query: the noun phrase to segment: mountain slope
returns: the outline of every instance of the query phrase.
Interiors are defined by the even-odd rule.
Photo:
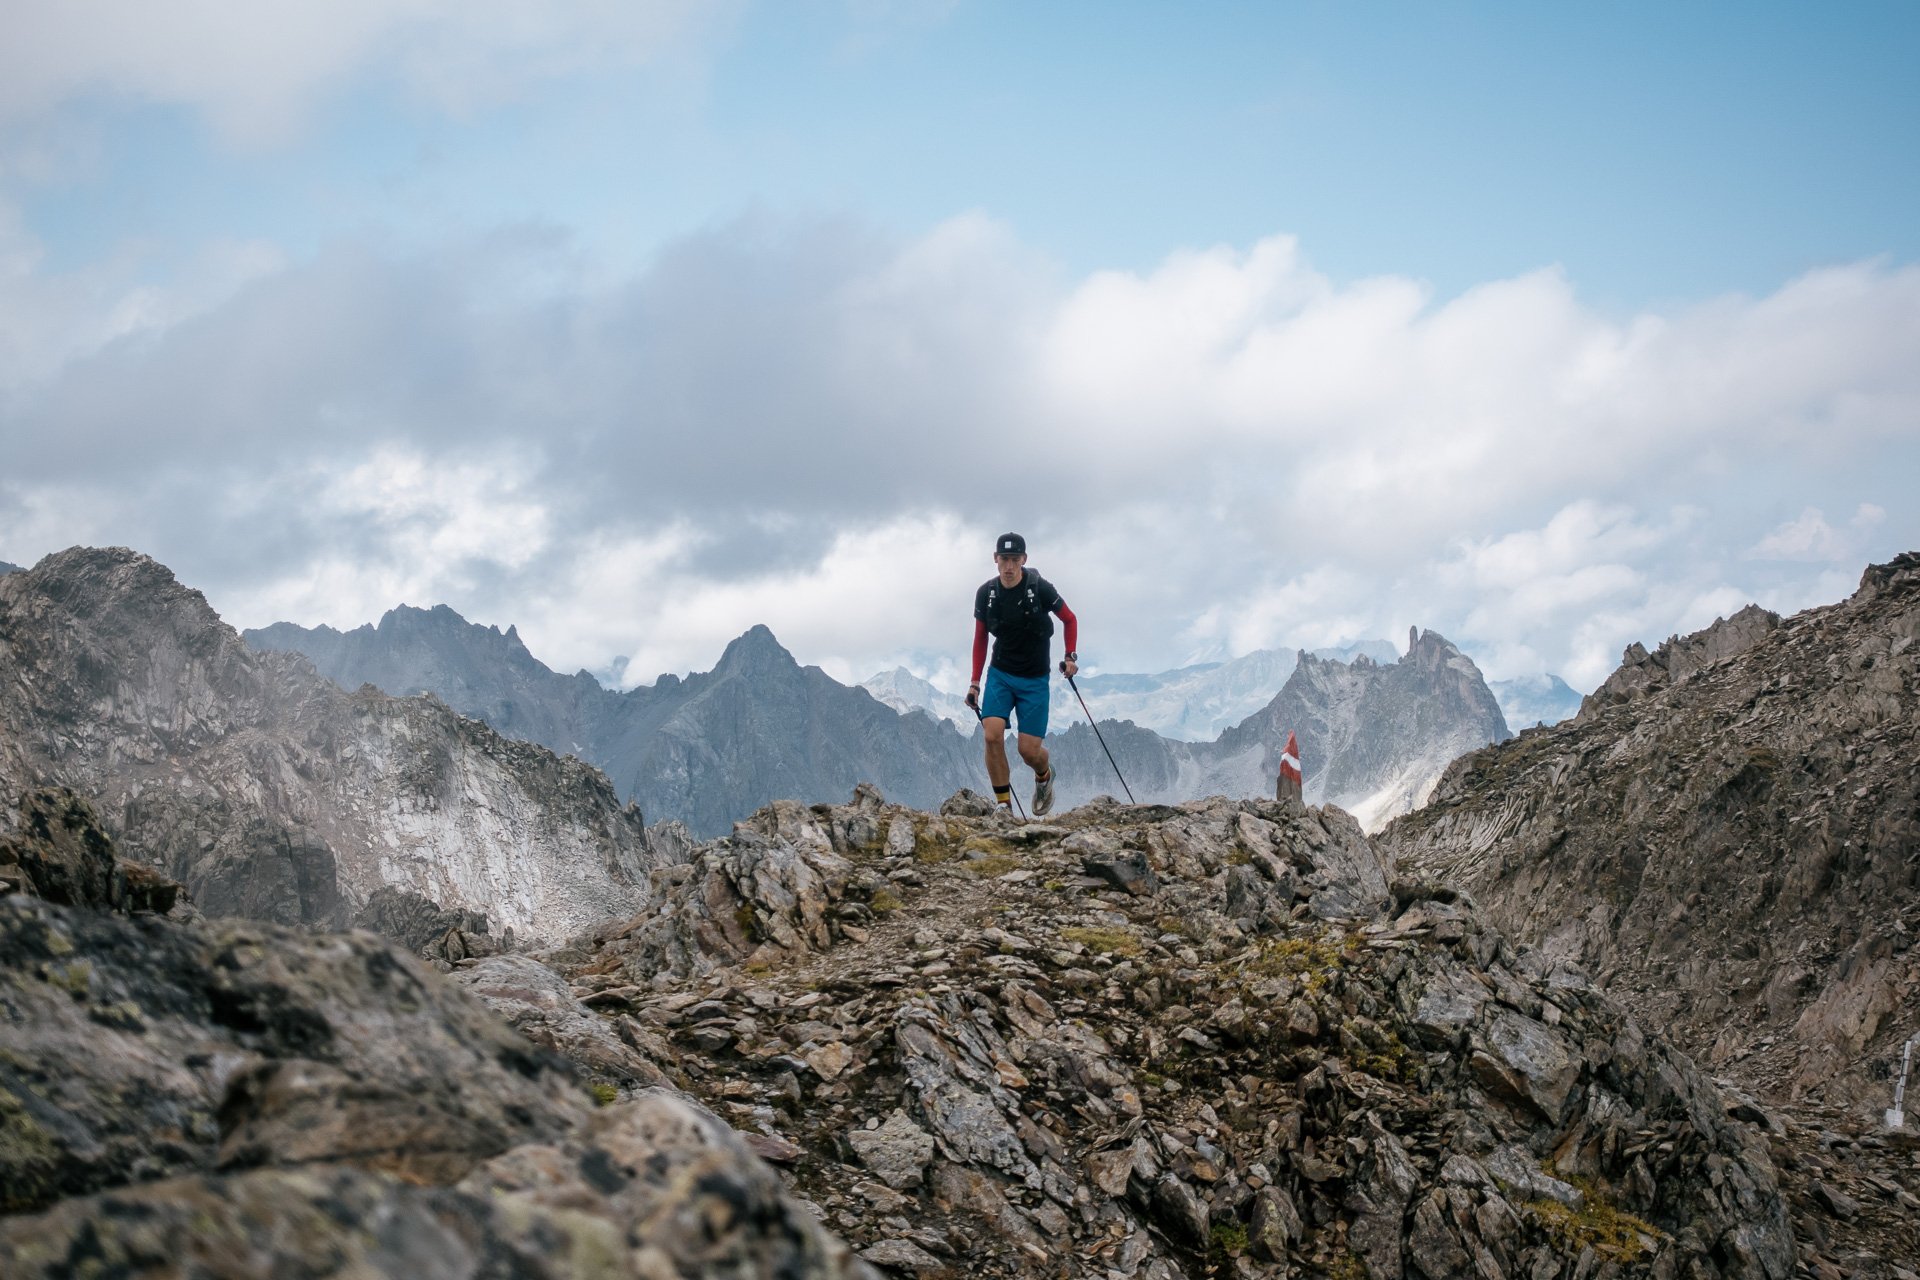
[[[34,783],[55,781],[97,798],[108,826],[135,858],[162,866],[188,885],[207,912],[339,927],[383,885],[410,889],[446,906],[485,912],[494,926],[550,939],[649,900],[648,873],[655,864],[637,809],[621,803],[604,777],[579,762],[503,736],[429,698],[392,698],[370,688],[347,694],[295,654],[254,654],[195,592],[158,563],[125,549],[75,549],[47,557],[29,572],[0,576],[0,793],[16,795]]]
[[[1467,756],[1452,765],[1426,808],[1396,822],[1384,837],[1410,869],[1464,884],[1510,932],[1601,970],[1613,989],[1692,1049],[1764,1090],[1879,1108],[1892,1101],[1887,1077],[1903,1039],[1920,1025],[1920,768],[1920,554],[1869,568],[1852,598],[1782,620],[1754,607],[1650,653],[1637,645],[1573,720]]]

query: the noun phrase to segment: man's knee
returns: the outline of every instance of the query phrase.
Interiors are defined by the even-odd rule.
[[[1037,764],[1044,759],[1046,754],[1043,739],[1023,735],[1018,741],[1018,749],[1023,760],[1030,764]]]
[[[998,747],[1003,747],[1006,728],[1005,722],[993,717],[982,722],[987,745]]]

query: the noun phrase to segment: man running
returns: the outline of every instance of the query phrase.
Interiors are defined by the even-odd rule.
[[[1077,674],[1077,619],[1053,586],[1028,568],[1024,537],[1010,532],[997,539],[994,558],[998,574],[978,588],[974,609],[976,624],[967,704],[983,718],[987,770],[999,805],[1011,808],[1012,793],[1004,740],[1010,716],[1017,721],[1019,754],[1036,776],[1031,808],[1035,817],[1047,814],[1053,806],[1054,778],[1044,740],[1047,730],[1049,695],[1049,642],[1054,630],[1050,614],[1058,614],[1065,627],[1065,673]],[[987,657],[989,635],[994,637],[992,660],[983,697],[980,676]]]

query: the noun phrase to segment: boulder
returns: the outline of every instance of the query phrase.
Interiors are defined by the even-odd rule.
[[[154,869],[118,858],[114,842],[100,824],[91,803],[67,787],[42,787],[30,790],[20,799],[12,831],[0,831],[0,894],[22,893],[60,904],[130,912],[167,912],[179,901],[180,886]]]
[[[921,1185],[935,1152],[934,1139],[902,1112],[896,1111],[878,1128],[856,1128],[848,1133],[848,1141],[862,1162],[888,1186],[896,1190],[904,1190]]]
[[[584,1114],[589,1102],[564,1063],[519,1037],[470,994],[447,985],[407,954],[369,933],[327,935],[235,921],[211,922],[191,930],[15,896],[0,900],[0,1005],[6,1009],[6,1053],[0,1056],[0,1106],[11,1135],[0,1147],[0,1183],[9,1213],[41,1208],[61,1198],[170,1175],[280,1163],[342,1162],[443,1183],[517,1143],[561,1132]]]

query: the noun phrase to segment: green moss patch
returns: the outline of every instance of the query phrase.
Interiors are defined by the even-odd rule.
[[[734,920],[741,933],[750,941],[758,942],[763,939],[751,904],[743,902],[734,912]]]
[[[1210,1232],[1209,1258],[1218,1266],[1246,1251],[1249,1242],[1248,1227],[1236,1220],[1230,1219],[1212,1224]]]
[[[981,878],[993,878],[1016,870],[1021,865],[1019,859],[1009,854],[991,854],[969,861],[966,865],[968,869]]]
[[[1584,1206],[1577,1210],[1553,1200],[1528,1201],[1526,1208],[1560,1248],[1571,1257],[1590,1245],[1601,1259],[1617,1263],[1631,1263],[1648,1254],[1665,1234],[1647,1222],[1612,1205],[1601,1187],[1586,1178],[1574,1178],[1573,1183],[1583,1194]]]
[[[1062,928],[1060,936],[1065,941],[1079,944],[1096,953],[1129,957],[1141,954],[1142,948],[1138,939],[1124,929],[1084,927]]]
[[[1335,974],[1341,971],[1354,956],[1353,951],[1318,938],[1288,938],[1265,941],[1261,944],[1257,955],[1245,963],[1245,972],[1264,977],[1281,977],[1298,980],[1307,991],[1318,990]]]

